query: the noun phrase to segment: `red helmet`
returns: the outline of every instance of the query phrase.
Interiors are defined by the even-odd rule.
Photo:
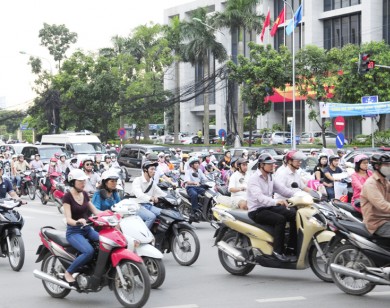
[[[58,152],[57,151],[54,155],[55,158],[59,159],[61,155],[62,154]]]
[[[50,162],[54,162],[57,163],[58,161],[58,159],[54,157],[53,156],[50,160]]]
[[[293,160],[302,160],[306,159],[306,155],[303,152],[295,150],[290,150],[286,155],[285,159],[286,161]]]

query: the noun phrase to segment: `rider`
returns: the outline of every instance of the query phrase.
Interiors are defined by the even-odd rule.
[[[4,165],[3,167],[3,162],[0,162],[0,199],[2,199],[6,198],[7,193],[12,198],[16,200],[20,200],[18,196],[14,190],[13,189],[12,183],[8,179],[3,177],[3,171]]]
[[[36,153],[38,154],[35,154],[34,159],[33,161],[32,159],[29,166],[31,170],[43,169],[44,165],[42,161],[40,159],[40,154]]]
[[[230,150],[226,150],[224,154],[224,157],[219,161],[217,166],[219,170],[229,170],[230,168],[231,158],[231,154]]]
[[[337,154],[339,158],[339,165],[344,167],[346,162],[344,158],[345,154],[345,151],[342,149],[338,149],[337,152]]]
[[[64,175],[68,166],[68,163],[66,161],[66,155],[65,153],[61,153],[60,156],[58,163],[59,170],[60,170]]]
[[[24,155],[22,154],[18,154],[17,157],[17,161],[14,162],[13,167],[13,173],[15,177],[16,181],[16,192],[17,194],[20,188],[22,179],[21,178],[21,173],[25,172],[29,167],[28,163],[24,160]]]
[[[355,172],[351,176],[351,180],[352,184],[353,194],[351,202],[352,206],[359,212],[361,212],[360,203],[360,196],[362,188],[367,179],[372,175],[372,171],[368,169],[369,163],[369,157],[363,154],[359,154],[354,157],[355,168]]]
[[[92,194],[96,192],[97,187],[101,180],[99,174],[94,172],[93,169],[93,159],[89,157],[87,157],[83,159],[82,163],[82,167],[85,173],[88,177],[86,181],[85,190],[87,193]]]
[[[49,164],[46,165],[45,168],[47,172],[46,176],[45,185],[47,189],[47,194],[44,195],[45,200],[48,200],[49,196],[48,194],[50,193],[52,186],[50,178],[53,177],[57,177],[62,174],[61,173],[59,168],[57,164],[58,162],[58,160],[55,156],[51,158]]]
[[[292,183],[297,183],[298,187],[293,189],[292,191],[301,190],[309,192],[313,190],[305,185],[298,171],[300,168],[302,161],[303,160],[307,159],[306,155],[300,151],[292,150],[286,154],[285,159],[286,163],[286,167],[279,172],[275,175],[275,181],[283,185],[288,188],[291,188]],[[275,194],[275,199],[284,198],[278,194]]]
[[[373,175],[367,179],[363,186],[363,188],[360,196],[361,204],[361,208],[363,216],[363,220],[369,232],[383,237],[390,238],[390,182],[388,179],[390,176],[390,155],[386,153],[382,154],[375,154],[371,157],[370,161],[374,171]]]
[[[111,167],[119,168],[119,163],[117,161],[117,154],[113,153],[110,154],[111,160]]]
[[[108,154],[106,154],[104,160],[105,161],[101,163],[100,168],[100,169],[104,169],[106,172],[111,166],[111,156]]]
[[[249,211],[248,216],[255,222],[259,224],[264,224],[274,226],[273,256],[277,259],[283,262],[295,261],[295,257],[286,257],[284,254],[284,243],[286,222],[290,222],[290,234],[288,244],[289,247],[296,251],[296,239],[297,235],[296,224],[296,212],[294,208],[287,209],[288,204],[286,200],[282,199],[277,200],[272,197],[274,191],[287,198],[293,196],[293,190],[273,180],[272,175],[274,171],[275,161],[269,153],[264,153],[259,156],[257,164],[258,170],[250,176],[248,183],[248,190],[247,194],[248,206]]]
[[[198,198],[199,195],[203,195],[205,193],[205,189],[199,185],[203,184],[207,180],[205,176],[202,171],[199,167],[200,163],[198,157],[192,157],[189,161],[189,166],[190,168],[185,171],[184,183],[186,188],[187,193],[190,197],[192,208],[192,216],[190,217],[192,221],[199,221],[198,212],[199,211]]]
[[[138,211],[138,215],[144,220],[149,229],[151,229],[156,218],[161,213],[161,209],[152,205],[158,202],[158,197],[166,196],[166,193],[161,190],[157,185],[157,183],[153,180],[155,175],[156,169],[158,163],[147,160],[144,163],[142,167],[143,173],[140,177],[136,177],[133,182],[132,185],[133,194],[142,202],[140,210]]]
[[[336,155],[331,155],[329,158],[329,164],[324,170],[324,179],[323,183],[326,189],[327,194],[328,196],[328,200],[331,200],[335,198],[334,183],[340,180],[336,180],[333,176],[333,174],[342,173],[342,168],[338,167],[340,158]]]
[[[247,203],[247,193],[246,193],[249,176],[248,176],[247,172],[249,160],[244,158],[239,158],[236,163],[237,169],[230,177],[229,184],[228,188],[231,193],[232,202],[233,206],[239,208],[243,210],[248,210]]]
[[[99,172],[100,170],[101,161],[102,155],[100,154],[96,154],[94,160],[94,170],[95,172]]]
[[[88,195],[84,190],[87,177],[83,171],[79,169],[74,169],[69,173],[68,178],[71,188],[63,197],[63,207],[67,225],[66,236],[67,241],[80,253],[67,269],[64,276],[65,281],[69,283],[70,286],[78,287],[77,283],[72,275],[74,273],[81,267],[88,263],[93,257],[94,253],[94,249],[90,242],[91,241],[99,241],[99,234],[90,226],[86,225],[89,214],[91,213],[95,215],[99,214],[101,211],[95,208],[95,206],[91,203]]]
[[[119,178],[118,174],[113,171],[110,170],[103,172],[101,179],[101,183],[99,187],[99,190],[95,192],[92,198],[92,202],[96,208],[100,210],[104,210],[111,209],[112,206],[120,201],[120,197],[118,193],[116,188],[117,182]]]
[[[322,181],[323,181],[325,175],[324,174],[324,170],[328,165],[328,157],[326,153],[320,153],[318,156],[318,163],[314,169],[315,180]]]
[[[171,158],[171,154],[167,153],[165,155],[165,162],[167,165],[169,169],[170,170],[174,170],[175,168],[174,164],[173,163],[172,164],[170,160]]]
[[[182,156],[182,161],[180,163],[180,168],[179,166],[180,172],[181,174],[185,174],[185,167],[187,160],[188,162],[189,156],[187,153],[183,153]]]

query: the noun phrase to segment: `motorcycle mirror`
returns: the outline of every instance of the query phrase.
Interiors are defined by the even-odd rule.
[[[291,185],[292,188],[299,188],[298,184],[295,182],[294,181]]]

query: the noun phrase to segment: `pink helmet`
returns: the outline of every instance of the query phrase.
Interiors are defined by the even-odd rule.
[[[364,154],[359,154],[355,156],[354,161],[355,164],[360,162],[364,160],[369,160],[368,156],[367,156]]]

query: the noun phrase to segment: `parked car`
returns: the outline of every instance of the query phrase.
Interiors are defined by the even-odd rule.
[[[70,158],[69,154],[66,151],[64,147],[62,147],[55,145],[36,145],[26,144],[21,153],[22,154],[24,155],[26,161],[29,162],[31,161],[31,157],[36,155],[34,154],[39,154],[42,162],[45,164],[49,163],[51,157],[52,158],[56,152],[61,154],[63,153],[68,157],[66,158]]]
[[[0,146],[0,151],[2,152],[9,151],[10,155],[17,154],[21,154],[24,147],[32,144],[24,143],[14,143],[12,144],[5,144]]]
[[[183,144],[203,144],[204,142],[204,137],[200,138],[196,135],[190,135],[185,137],[184,137],[179,141]]]
[[[282,131],[274,131],[276,132],[272,132],[264,133],[262,137],[262,144],[285,144],[288,139],[292,137],[291,136],[290,132]]]
[[[301,144],[318,144],[322,145],[323,142],[322,137],[322,132],[320,131],[315,131],[313,132],[306,132],[302,133],[300,138]],[[325,135],[326,143],[327,146],[333,145],[334,147],[336,143],[337,134],[334,133],[330,131],[325,131]],[[344,145],[348,145],[348,142],[345,138],[344,143]]]

